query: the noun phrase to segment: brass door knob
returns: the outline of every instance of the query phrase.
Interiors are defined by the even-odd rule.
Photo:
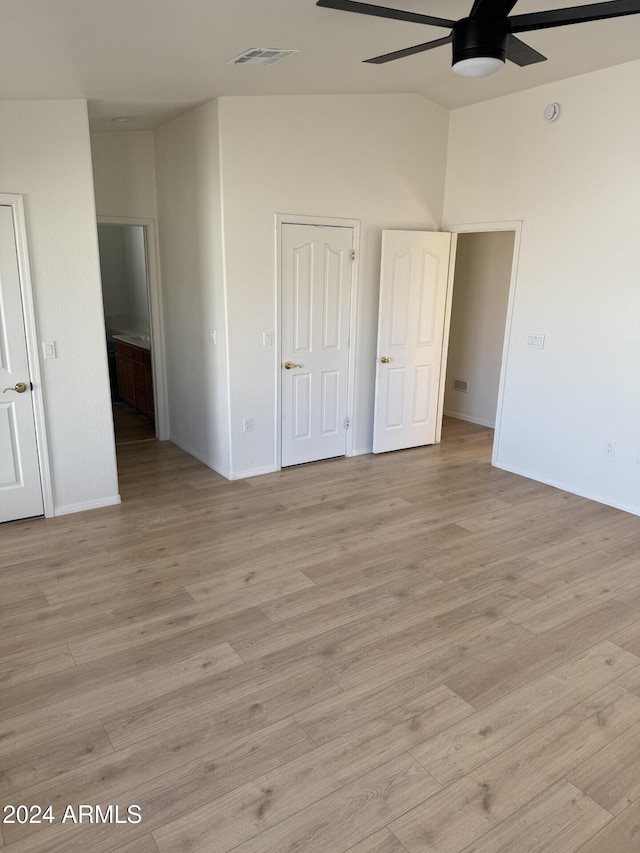
[[[284,364],[284,368],[288,370],[290,370],[296,368],[300,368],[304,365],[300,364],[296,364],[290,361],[286,361]]]
[[[10,388],[5,388],[3,392],[4,394],[8,391],[14,391],[18,393],[24,393],[27,389],[27,384],[23,382],[18,382],[14,387]]]
[[[386,364],[391,362],[391,358],[388,356],[382,356],[380,359],[381,363],[382,363]]]

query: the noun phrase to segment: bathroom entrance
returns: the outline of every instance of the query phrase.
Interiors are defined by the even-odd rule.
[[[105,332],[108,360],[116,444],[155,439],[157,433],[156,427],[153,359],[153,338],[150,312],[149,281],[145,227],[140,225],[98,222],[98,235],[105,321]]]

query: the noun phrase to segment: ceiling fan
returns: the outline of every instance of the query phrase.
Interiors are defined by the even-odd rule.
[[[450,29],[450,33],[444,37],[365,60],[369,63],[381,64],[452,43],[452,65],[455,72],[465,76],[482,77],[493,73],[503,67],[506,59],[521,67],[544,61],[546,57],[516,37],[515,33],[519,33],[640,13],[640,0],[610,0],[587,5],[509,16],[517,0],[474,0],[469,16],[457,21],[350,0],[317,0],[317,6],[367,15],[423,24]]]

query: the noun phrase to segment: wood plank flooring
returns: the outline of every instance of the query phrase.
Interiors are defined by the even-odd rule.
[[[455,853],[638,853],[640,834],[640,519],[490,467],[492,431],[447,418],[441,445],[395,453],[327,461],[230,483],[168,443],[140,442],[118,447],[123,505],[62,518],[6,524],[0,530],[0,805],[50,808],[51,822],[0,814],[0,850],[18,853]]]

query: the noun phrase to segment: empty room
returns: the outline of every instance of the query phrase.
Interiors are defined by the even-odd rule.
[[[637,853],[640,795],[636,756],[640,747],[640,205],[640,1],[616,0],[559,8],[555,0],[401,0],[390,6],[346,0],[115,0],[111,2],[0,0],[3,37],[0,89],[0,849],[9,853],[287,853]]]

